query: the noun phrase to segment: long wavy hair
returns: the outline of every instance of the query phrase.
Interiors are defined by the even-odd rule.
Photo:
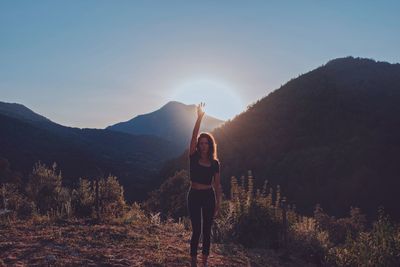
[[[208,154],[209,159],[212,160],[218,160],[217,153],[217,145],[214,138],[211,134],[206,132],[202,132],[198,137],[197,140],[196,149],[199,154],[200,152],[200,142],[199,142],[201,138],[207,138],[209,147]]]

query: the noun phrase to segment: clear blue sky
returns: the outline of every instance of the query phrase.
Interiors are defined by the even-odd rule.
[[[196,98],[187,98],[190,93],[208,86],[205,95],[213,91],[218,98],[209,99],[209,114],[225,119],[237,114],[248,105],[268,94],[290,79],[324,64],[331,59],[350,55],[395,63],[400,62],[400,1],[196,1],[58,1],[11,1],[0,1],[0,101],[21,103],[56,122],[69,126],[101,128],[157,109],[173,98],[185,102],[196,101]]]

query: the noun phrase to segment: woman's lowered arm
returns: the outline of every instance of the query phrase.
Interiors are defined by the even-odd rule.
[[[216,173],[215,173],[213,185],[216,195],[216,203],[214,215],[215,217],[218,213],[220,208],[222,194],[222,190],[220,180],[220,173],[218,172]]]

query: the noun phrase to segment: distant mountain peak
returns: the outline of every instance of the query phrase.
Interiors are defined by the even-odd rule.
[[[162,108],[172,106],[186,106],[184,103],[177,101],[172,100],[168,102],[163,106],[162,107]]]
[[[133,134],[143,134],[154,135],[163,138],[176,144],[183,149],[190,140],[186,140],[191,137],[192,130],[196,120],[196,109],[195,111],[196,104],[189,105],[176,101],[170,101],[158,109],[149,113],[139,115],[127,121],[118,123],[107,127],[106,129]],[[201,128],[202,131],[211,131],[221,125],[224,121],[205,114]]]
[[[188,108],[189,106],[181,102],[177,101],[169,101],[159,109],[153,112],[166,111],[180,111]]]

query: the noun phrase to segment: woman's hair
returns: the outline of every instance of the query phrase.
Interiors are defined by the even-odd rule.
[[[199,153],[200,149],[200,139],[204,137],[207,138],[209,147],[208,154],[210,160],[218,160],[217,153],[217,145],[214,138],[211,134],[206,132],[202,132],[198,137],[197,141],[196,148]]]

